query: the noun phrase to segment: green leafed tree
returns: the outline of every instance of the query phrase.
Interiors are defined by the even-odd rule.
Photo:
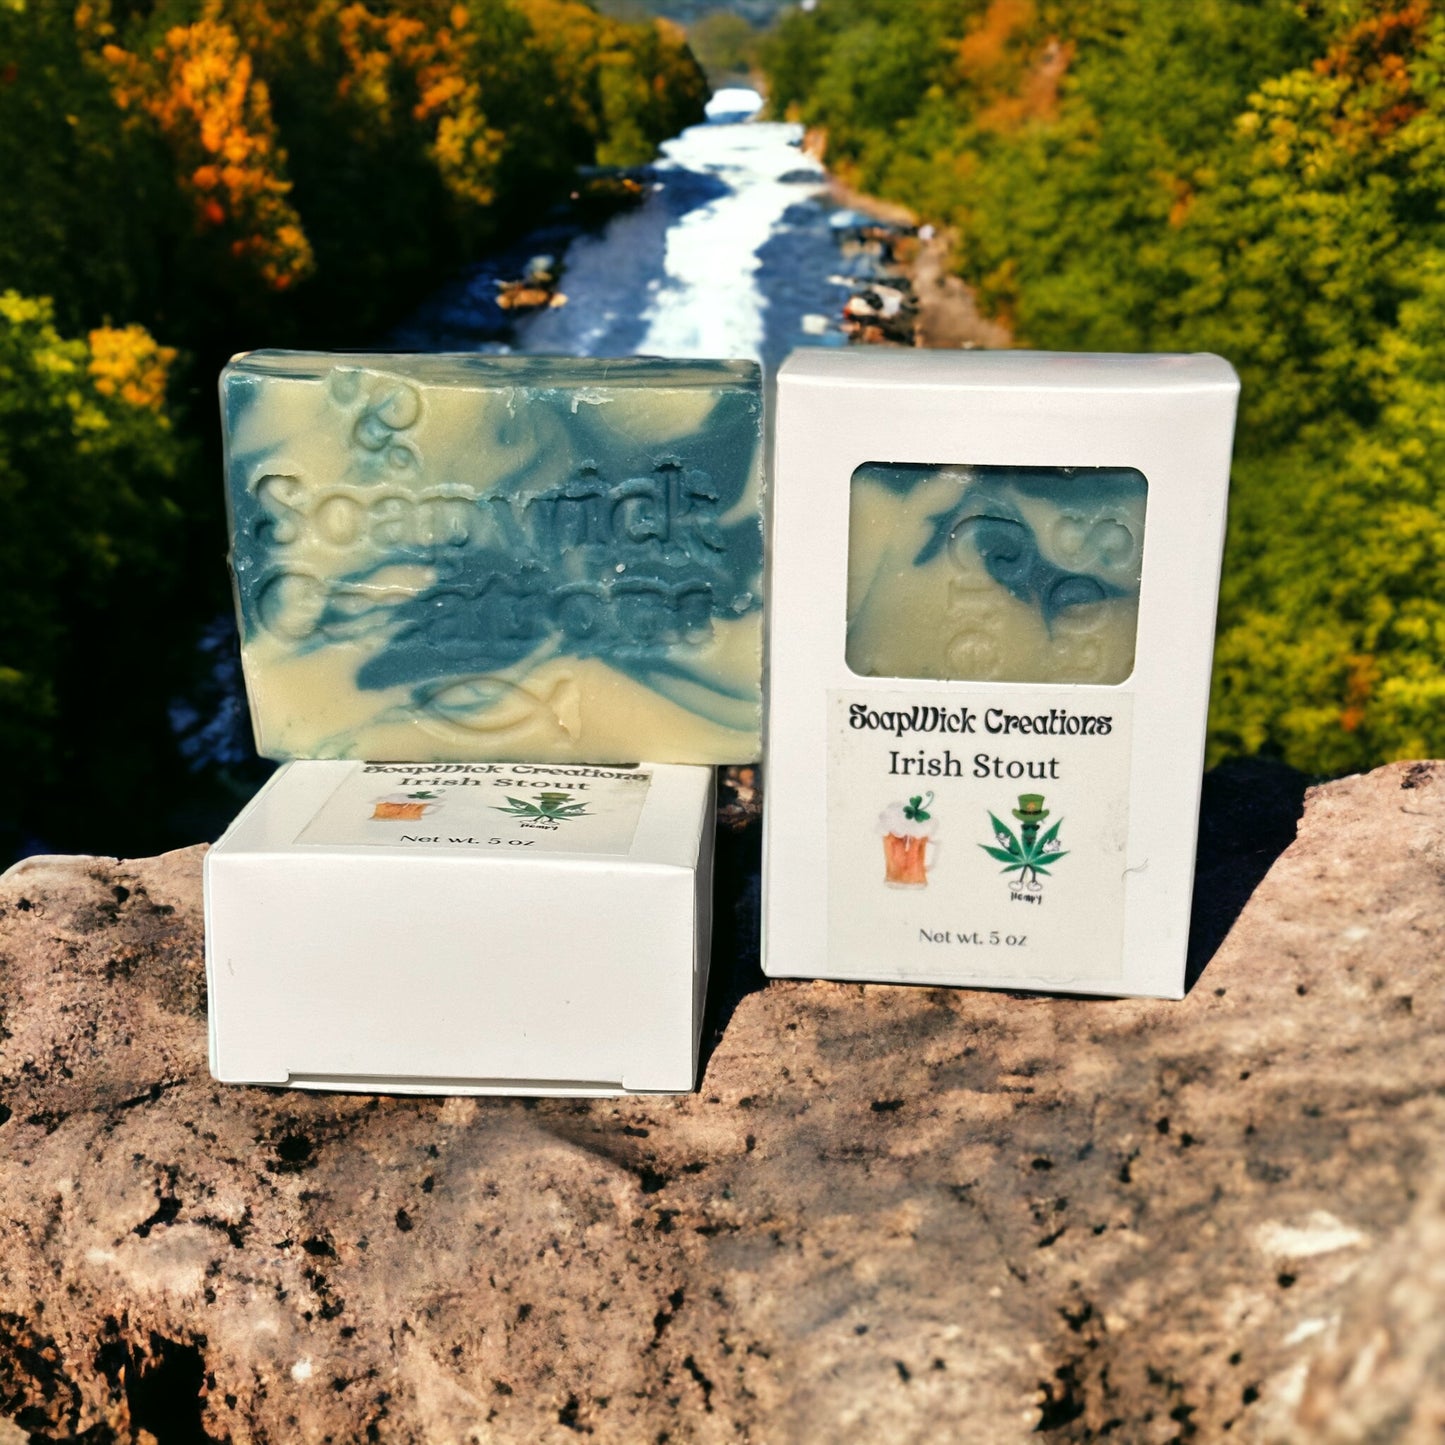
[[[689,45],[711,81],[715,84],[730,79],[746,76],[755,61],[758,47],[758,33],[744,17],[732,11],[718,10],[702,17],[687,29]]]
[[[145,676],[149,663],[145,626],[164,597],[181,515],[173,493],[188,450],[175,434],[166,398],[168,370],[175,357],[139,327],[97,329],[87,338],[66,338],[56,329],[51,302],[0,292],[0,516],[0,618],[0,750],[23,769],[27,783],[53,779],[70,761],[53,736],[63,708],[78,707],[88,716],[82,736],[104,729],[118,709],[98,670],[79,680],[74,665],[93,649],[85,629],[105,627],[107,654],[131,657],[131,676]],[[160,689],[152,701],[155,715],[164,717],[165,693]]]

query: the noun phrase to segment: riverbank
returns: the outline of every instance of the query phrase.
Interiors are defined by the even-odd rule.
[[[920,216],[904,205],[859,191],[829,170],[826,190],[834,206],[874,217],[886,224],[906,228],[910,234],[901,238],[894,248],[896,263],[909,284],[916,307],[913,343],[918,346],[935,349],[1006,349],[1013,345],[1012,333],[1005,324],[984,316],[978,308],[976,293],[953,272],[950,262],[958,241],[954,232],[921,222]],[[802,150],[821,166],[826,167],[827,136],[820,128],[805,131]]]
[[[915,345],[938,349],[1005,349],[1013,346],[1013,337],[1007,326],[980,314],[975,293],[949,266],[955,240],[949,232],[936,232],[918,238],[912,257],[906,264],[918,306]]]

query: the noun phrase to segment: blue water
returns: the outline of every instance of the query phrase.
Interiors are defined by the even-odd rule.
[[[801,151],[802,127],[793,124],[726,121],[694,127],[664,145],[661,159],[641,172],[645,198],[592,233],[573,236],[558,228],[543,228],[446,287],[390,338],[398,348],[546,352],[584,356],[649,355],[755,359],[772,373],[795,345],[843,343],[836,321],[849,288],[836,280],[840,258],[824,170]],[[518,275],[529,255],[561,255],[563,306],[532,313],[513,322],[495,303],[498,280]],[[733,101],[732,115],[746,108],[746,102]]]

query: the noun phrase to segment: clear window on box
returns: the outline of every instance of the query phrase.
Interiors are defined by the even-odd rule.
[[[1134,664],[1147,493],[1146,477],[1133,468],[992,466],[868,462],[852,473],[850,506],[847,665],[857,675],[917,679],[1114,684],[1128,679]]]

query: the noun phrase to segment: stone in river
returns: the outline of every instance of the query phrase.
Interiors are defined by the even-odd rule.
[[[609,360],[463,355],[336,355],[261,351],[238,357],[222,375],[232,553],[247,686],[259,751],[270,758],[382,758],[403,761],[749,762],[759,757],[763,530],[760,463],[761,375],[753,362]]]

